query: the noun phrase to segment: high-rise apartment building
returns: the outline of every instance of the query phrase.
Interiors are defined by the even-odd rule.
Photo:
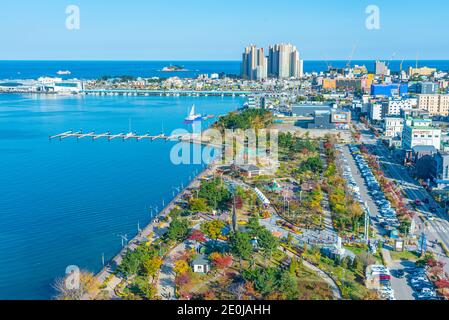
[[[376,61],[375,64],[375,74],[378,75],[385,76],[389,76],[391,72],[390,71],[386,63],[381,61]]]
[[[258,48],[254,45],[246,47],[242,57],[242,67],[241,74],[243,79],[252,80],[263,80],[267,78],[268,64],[267,59],[265,56],[263,48]]]
[[[274,77],[282,79],[289,78],[298,78],[302,77],[303,73],[303,63],[300,57],[299,53],[296,47],[291,44],[277,44],[269,47],[268,68],[268,73],[270,77]]]

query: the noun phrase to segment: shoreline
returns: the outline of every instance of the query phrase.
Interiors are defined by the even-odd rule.
[[[155,241],[159,236],[153,232],[159,222],[159,219],[167,216],[174,207],[176,203],[184,196],[184,194],[204,177],[212,171],[215,164],[212,162],[208,165],[191,180],[188,185],[183,188],[160,212],[156,214],[150,222],[123,247],[101,270],[93,275],[102,286],[106,279],[112,275],[116,278],[122,280],[114,275],[116,270],[120,264],[123,256],[129,249],[133,250],[144,241]],[[112,287],[109,286],[110,282],[108,282],[105,288],[99,290],[109,290],[114,292],[116,285]],[[83,299],[84,300],[90,300],[95,297],[90,296]],[[149,236],[153,233],[153,236]],[[98,291],[95,296],[99,293]]]

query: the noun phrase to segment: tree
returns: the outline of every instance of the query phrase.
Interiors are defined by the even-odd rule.
[[[209,181],[202,181],[200,188],[198,192],[198,197],[201,198],[206,199],[208,206],[214,209],[218,209],[224,207],[231,198],[231,194],[227,188],[221,180],[221,179],[217,178]]]
[[[241,259],[245,260],[249,259],[253,251],[253,247],[250,242],[251,239],[248,233],[236,232],[230,235],[230,245],[231,251],[233,255],[239,258],[241,263]]]
[[[193,212],[198,212],[203,213],[208,211],[209,209],[207,204],[207,200],[203,198],[191,198],[189,201],[189,210]]]
[[[289,267],[289,271],[292,276],[296,275],[296,274],[298,267],[298,261],[294,256],[291,260]]]
[[[272,254],[276,249],[279,245],[279,240],[275,237],[273,236],[271,232],[265,229],[260,232],[259,233],[258,240],[258,244],[259,246],[262,250],[266,258],[269,259],[271,258]]]
[[[183,219],[174,219],[170,224],[169,229],[168,227],[167,237],[171,240],[177,241],[181,241],[185,240],[188,235],[189,231],[189,223],[187,220]]]
[[[223,270],[230,267],[232,265],[233,261],[232,256],[228,255],[223,255],[217,252],[215,252],[210,255],[210,259],[213,263],[218,269]]]
[[[179,275],[188,272],[190,269],[189,264],[184,260],[178,260],[177,262],[176,260],[173,270],[174,272]]]
[[[252,236],[250,237],[258,237],[260,232],[265,228],[259,224],[259,216],[249,217],[248,223],[246,227],[249,230],[249,234]]]
[[[205,242],[206,240],[204,233],[199,230],[195,230],[197,229],[193,230],[191,234],[188,238],[188,240],[193,241],[195,241],[201,243]]]
[[[154,278],[155,276],[159,270],[163,262],[163,261],[160,256],[155,256],[147,260],[143,263],[143,268],[146,274],[151,277]]]
[[[285,299],[292,300],[297,298],[298,296],[298,283],[296,277],[297,276],[292,275],[288,272],[283,272],[280,279],[279,280],[279,290],[284,298]]]
[[[132,276],[133,276],[139,272],[141,266],[142,260],[141,262],[139,255],[134,252],[130,250],[128,250],[125,254],[118,268],[118,271],[122,273],[126,279]]]
[[[97,279],[92,273],[85,271],[79,271],[79,274],[74,277],[74,275],[70,274],[63,278],[58,278],[53,286],[57,293],[56,300],[80,300],[86,295],[92,294],[96,292],[100,288],[100,284]],[[72,280],[78,281],[72,284]]]
[[[217,220],[208,221],[201,224],[200,229],[203,233],[207,235],[210,239],[217,240],[219,236],[221,236],[225,223],[221,220],[215,219]]]

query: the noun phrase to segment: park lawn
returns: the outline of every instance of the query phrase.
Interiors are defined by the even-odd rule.
[[[408,251],[399,252],[393,251],[390,252],[390,253],[392,260],[397,261],[405,260],[410,261],[416,262],[419,258],[419,257],[416,253]]]
[[[347,299],[356,300],[360,300],[367,296],[369,292],[364,283],[363,279],[361,275],[352,271],[348,269],[344,269],[338,266],[335,266],[334,261],[320,254],[316,253],[314,254],[309,252],[305,255],[311,262],[331,276],[340,288],[342,292],[343,298]]]
[[[359,247],[355,246],[348,246],[344,245],[344,249],[345,248],[350,251],[354,253],[355,255],[359,255],[364,254],[367,252],[366,248]]]

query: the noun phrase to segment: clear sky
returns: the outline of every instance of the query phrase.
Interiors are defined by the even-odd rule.
[[[264,0],[37,0],[0,0],[0,59],[119,60],[239,60],[244,47],[251,43],[266,47],[270,44],[289,41],[298,47],[304,60],[319,60],[348,59],[354,49],[353,59],[416,59],[418,53],[420,59],[449,59],[449,0],[420,1],[414,0]],[[367,15],[364,10],[372,3],[380,8],[380,30],[368,30],[365,26]],[[66,7],[73,4],[80,8],[80,29],[75,31],[66,29]]]

